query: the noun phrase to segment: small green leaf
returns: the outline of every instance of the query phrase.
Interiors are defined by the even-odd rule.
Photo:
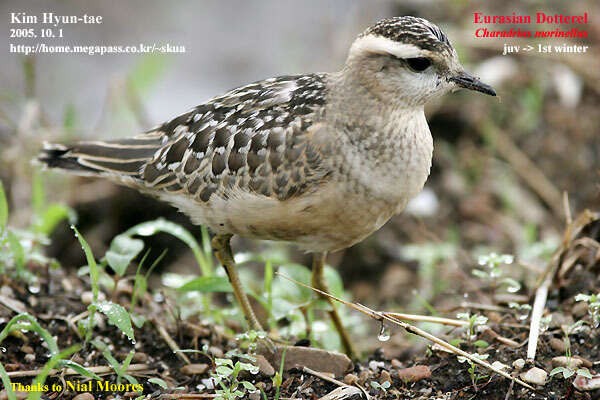
[[[126,334],[129,339],[135,341],[133,329],[131,323],[131,319],[128,313],[125,308],[118,304],[108,301],[95,303],[98,310],[107,316],[108,320]]]
[[[114,270],[117,275],[122,276],[124,275],[126,270],[129,265],[138,255],[144,249],[144,242],[139,239],[134,239],[126,235],[118,235],[112,240],[110,248],[106,254],[106,259],[110,267]]]
[[[6,226],[8,218],[8,204],[2,182],[0,179],[0,235],[4,230]]]
[[[94,373],[90,371],[81,365],[71,360],[62,360],[58,362],[61,367],[67,367],[72,369],[81,375],[101,381],[102,379]]]
[[[167,384],[164,380],[159,378],[154,377],[149,379],[148,378],[148,382],[155,384],[159,386],[163,389],[168,389],[168,385]]]
[[[282,299],[294,304],[306,304],[315,298],[311,289],[306,288],[281,277],[274,281],[273,290],[273,298]],[[279,267],[279,273],[307,285],[312,285],[311,280],[311,271],[305,266],[297,264],[287,264]]]
[[[9,230],[7,235],[11,251],[13,255],[14,264],[17,271],[23,271],[25,263],[25,253],[20,241],[16,234]]]
[[[178,290],[183,291],[196,291],[205,293],[214,292],[222,292],[229,293],[234,292],[228,279],[224,277],[204,276],[192,280],[179,287]]]
[[[576,374],[585,377],[589,379],[593,379],[593,378],[590,372],[587,368],[579,368],[581,369],[577,369]]]
[[[173,235],[188,245],[193,252],[196,259],[204,276],[212,276],[212,263],[207,258],[193,235],[187,230],[179,225],[161,218],[155,220],[139,224],[127,230],[124,234],[131,236],[135,235],[146,236],[151,236],[159,232],[164,232]]]
[[[478,340],[473,343],[474,347],[485,348],[489,346],[489,343],[483,340]]]
[[[31,195],[32,206],[34,211],[38,216],[42,214],[46,206],[46,195],[43,181],[40,174],[34,174],[32,182]]]
[[[223,376],[225,377],[230,375],[233,373],[233,369],[230,368],[226,366],[218,366],[215,371],[218,375]]]
[[[243,387],[247,390],[253,391],[257,390],[255,386],[251,383],[247,381],[242,381],[241,383]]]
[[[45,235],[49,235],[54,230],[58,223],[65,219],[66,219],[72,224],[76,223],[77,218],[73,209],[61,204],[52,204],[43,210],[41,214],[36,217],[36,222],[35,227],[36,231]]]

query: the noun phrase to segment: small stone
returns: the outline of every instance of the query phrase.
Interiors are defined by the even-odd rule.
[[[550,338],[549,343],[550,347],[555,351],[564,354],[566,351],[567,346],[563,340],[556,338]]]
[[[87,392],[85,392],[77,395],[72,399],[75,400],[93,400],[95,399],[93,395]]]
[[[36,359],[36,358],[35,354],[26,354],[24,357],[25,362],[29,363],[33,363]]]
[[[578,355],[575,355],[571,357],[582,361],[582,363],[581,365],[586,368],[592,368],[594,364],[590,361]]]
[[[256,390],[252,392],[250,392],[248,396],[249,400],[260,400],[261,398],[261,394],[260,390]]]
[[[561,356],[556,357],[552,358],[552,366],[555,367],[563,367],[570,368],[574,369],[579,367],[583,364],[583,360],[571,357]]]
[[[600,389],[600,375],[593,375],[591,379],[585,377],[580,375],[577,375],[573,382],[573,386],[580,391],[591,391],[595,390]]]
[[[324,373],[331,373],[338,377],[344,376],[347,372],[351,370],[353,365],[352,361],[344,354],[307,347],[295,346],[276,346],[275,353],[259,347],[259,351],[277,371],[280,366],[284,349],[285,348],[284,371],[299,367],[306,367]]]
[[[404,366],[400,361],[396,359],[392,359],[391,363],[392,367],[392,368],[396,369],[400,369],[404,368]]]
[[[371,360],[368,365],[371,370],[376,372],[379,368],[383,368],[385,365],[386,364],[382,361],[379,361]]]
[[[148,361],[148,356],[146,353],[140,352],[135,352],[133,357],[132,360],[133,361],[137,363],[144,363]]]
[[[186,365],[181,368],[180,367],[180,372],[185,375],[200,375],[205,374],[208,370],[210,365],[202,363],[197,363],[199,364],[192,364]]]
[[[223,350],[221,348],[214,346],[210,346],[208,349],[208,353],[212,355],[217,358],[223,358],[224,356]]]
[[[548,374],[543,370],[537,367],[533,367],[527,371],[520,374],[520,378],[525,382],[541,386],[545,385]]]
[[[348,385],[354,385],[358,382],[358,378],[356,375],[352,374],[346,374],[344,378],[344,383],[346,383]]]
[[[574,317],[579,318],[581,318],[588,314],[588,310],[589,308],[588,303],[581,301],[574,304],[571,311]]]
[[[570,326],[574,324],[574,321],[572,315],[567,315],[563,313],[559,312],[555,312],[551,314],[552,318],[549,324],[549,329],[554,329],[559,328],[564,325]]]
[[[252,364],[258,367],[259,367],[259,371],[262,375],[267,377],[271,377],[275,375],[275,371],[273,367],[267,360],[264,356],[259,354],[255,356],[255,362]]]
[[[93,292],[91,291],[84,291],[81,295],[80,299],[83,304],[88,305],[92,303],[94,301],[93,296]],[[106,296],[103,292],[99,291],[98,294],[98,301],[102,301],[106,300]]]
[[[389,372],[383,369],[380,375],[380,383],[382,384],[387,381],[388,382],[392,383],[391,377]]]
[[[490,365],[495,368],[502,371],[509,369],[509,367],[501,362],[499,361],[495,361]]]
[[[366,370],[361,371],[359,375],[359,384],[362,386],[370,379],[371,373],[368,369],[364,369]]]
[[[26,345],[22,345],[20,349],[25,353],[29,354],[33,354],[34,353],[34,349],[30,346]]]
[[[512,364],[512,365],[515,369],[520,370],[524,368],[525,364],[525,360],[524,360],[520,358],[520,359],[515,360]]]
[[[215,387],[215,380],[212,378],[204,378],[206,379],[201,379],[201,383],[209,390],[213,390]]]
[[[401,369],[397,371],[397,375],[400,380],[404,382],[415,382],[424,379],[429,379],[431,376],[431,369],[427,366],[422,365],[419,365],[408,368]]]

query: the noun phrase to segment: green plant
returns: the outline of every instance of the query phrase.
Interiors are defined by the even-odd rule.
[[[45,342],[49,350],[50,359],[46,364],[42,371],[37,377],[34,383],[39,382],[43,384],[51,368],[70,368],[82,375],[94,379],[101,380],[101,378],[81,365],[71,360],[65,359],[79,349],[79,346],[73,346],[61,352],[58,347],[57,342],[51,334],[39,324],[36,318],[27,313],[19,314],[12,318],[0,332],[0,345],[11,332],[26,331],[32,331],[38,334]],[[1,363],[0,364],[0,376],[4,385],[7,389],[7,394],[9,399],[15,399],[9,377]]]
[[[384,381],[384,382],[380,384],[380,383],[375,381],[371,381],[370,384],[370,386],[376,390],[381,391],[382,391],[385,393],[387,393],[387,389],[391,387],[391,383],[388,381]]]
[[[570,335],[574,334],[582,330],[585,324],[585,321],[580,320],[569,326],[563,326],[563,331],[565,335],[565,339],[564,339],[566,347],[565,354],[567,358],[567,367],[556,367],[550,372],[550,376],[562,373],[563,378],[567,379],[575,374],[583,376],[592,380],[592,376],[587,368],[580,368],[578,369],[573,366],[572,359],[571,344],[570,339]]]
[[[26,268],[31,261],[41,265],[48,265],[52,268],[58,268],[58,261],[48,258],[43,252],[43,247],[49,244],[48,236],[62,219],[67,219],[73,223],[76,219],[75,213],[69,208],[60,204],[47,204],[43,184],[39,175],[34,175],[32,186],[32,207],[34,211],[31,224],[24,229],[16,229],[8,226],[9,211],[8,202],[2,182],[0,180],[0,274],[7,273],[28,283],[30,291],[34,294],[40,290],[37,277]]]
[[[598,328],[600,325],[600,291],[598,294],[594,294],[588,295],[581,293],[575,296],[575,301],[582,301],[588,303],[588,312],[591,318],[593,328]]]
[[[514,261],[514,256],[507,254],[499,255],[493,252],[487,255],[478,256],[478,265],[488,267],[484,270],[476,269],[472,270],[472,274],[482,279],[489,281],[491,285],[492,294],[494,294],[498,287],[505,285],[506,289],[509,293],[514,293],[519,291],[521,287],[520,283],[513,279],[508,277],[502,277],[504,273],[500,266],[512,264]]]
[[[126,372],[135,353],[133,349],[129,352],[124,361],[120,363],[115,359],[107,345],[99,340],[94,339],[90,342],[100,351],[101,351],[104,357],[113,369],[117,375],[117,384],[120,384],[121,379],[125,379],[132,385],[136,387],[141,387],[136,378]]]
[[[532,308],[531,305],[527,304],[521,304],[514,302],[509,302],[508,304],[509,308],[514,309],[518,311],[518,316],[516,317],[520,320],[525,320],[527,319]]]
[[[134,333],[132,327],[130,314],[120,305],[110,301],[99,301],[99,280],[100,272],[92,251],[89,245],[78,231],[75,226],[72,226],[76,236],[82,247],[87,259],[89,269],[91,285],[92,289],[93,301],[88,307],[89,314],[87,324],[81,324],[79,328],[85,332],[85,343],[90,341],[94,325],[94,316],[96,311],[99,311],[106,315],[110,323],[118,327],[124,333],[125,333],[132,343],[135,343]]]
[[[479,314],[475,314],[471,315],[470,313],[458,313],[457,316],[458,319],[464,320],[469,322],[468,329],[468,339],[471,340],[476,337],[476,333],[477,327],[486,324],[488,320],[488,318]]]
[[[477,365],[471,360],[465,357],[461,356],[457,356],[457,360],[461,363],[467,362],[469,364],[469,368],[467,370],[470,376],[474,389],[477,390],[477,384],[479,381],[488,377],[488,375],[482,375],[477,373]],[[489,354],[482,354],[474,353],[470,355],[481,360],[486,360],[489,356]]]
[[[233,400],[244,396],[246,390],[255,391],[257,390],[253,384],[247,381],[242,381],[238,380],[239,374],[242,371],[247,371],[252,374],[256,374],[259,372],[259,368],[251,364],[238,361],[234,364],[231,359],[223,358],[216,358],[214,361],[216,366],[215,370],[211,375],[214,380],[222,389],[216,389],[217,399],[226,400]]]

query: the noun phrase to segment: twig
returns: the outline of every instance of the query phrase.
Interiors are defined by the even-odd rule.
[[[384,313],[375,311],[365,306],[358,303],[351,303],[305,284],[277,272],[276,274],[283,278],[337,301],[369,316],[383,323],[384,320],[401,327],[410,333],[420,336],[429,340],[469,360],[473,363],[487,368],[502,376],[515,382],[535,392],[536,390],[528,384],[493,366],[485,361],[481,360],[443,340],[436,337],[416,327],[392,317]]]
[[[457,326],[469,326],[469,321],[438,317],[418,315],[399,313],[394,313],[388,312],[384,314],[394,318],[402,320],[406,320],[422,322],[428,322],[440,324],[444,325]]]
[[[26,377],[35,376],[39,375],[42,371],[42,369],[35,369],[37,370],[17,371],[9,372],[7,373],[9,377]],[[111,366],[99,366],[95,367],[86,367],[87,370],[98,375],[103,374],[112,374],[116,373]],[[150,370],[150,365],[146,364],[130,364],[126,372],[130,373],[143,371]],[[66,368],[64,375],[80,375],[78,372],[70,368]],[[52,369],[49,374],[49,376],[52,376],[62,372],[62,370]]]
[[[324,380],[334,384],[340,387],[343,387],[350,386],[333,378],[327,375],[317,371],[315,371],[305,366],[304,366],[302,370],[304,372],[317,377]]]
[[[539,335],[541,318],[545,307],[549,287],[552,282],[552,275],[549,274],[541,285],[536,291],[536,295],[532,311],[529,336],[529,340],[527,350],[527,361],[533,361],[535,357]]]
[[[183,353],[175,341],[171,337],[164,326],[155,320],[154,323],[160,335],[167,344],[180,360],[189,365],[191,362],[187,356]]]
[[[572,215],[571,215],[569,199],[567,191],[563,191],[563,205],[565,216],[566,226],[570,225],[572,222]]]

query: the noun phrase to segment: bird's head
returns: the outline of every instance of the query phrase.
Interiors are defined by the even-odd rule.
[[[435,25],[424,19],[408,16],[385,19],[370,27],[360,35],[351,46],[346,64],[345,71],[349,73],[370,91],[383,98],[383,100],[409,106],[422,105],[431,99],[452,90],[464,88],[495,96],[496,94],[493,88],[466,72],[459,61],[456,51],[443,31]]]

